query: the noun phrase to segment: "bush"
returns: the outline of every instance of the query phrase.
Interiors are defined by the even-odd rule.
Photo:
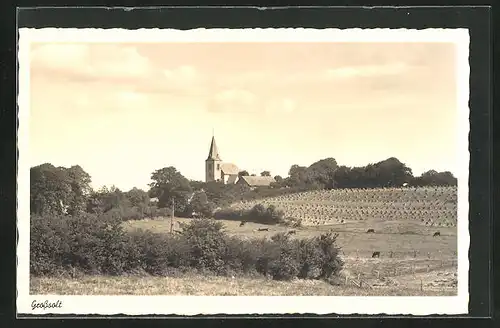
[[[269,264],[270,273],[274,280],[289,280],[297,276],[299,272],[298,249],[296,243],[291,241],[287,234],[281,233],[272,237],[272,241],[276,244],[278,251],[277,255]]]
[[[223,273],[224,267],[224,256],[226,249],[227,236],[223,229],[225,228],[222,223],[208,219],[194,219],[191,223],[184,227],[182,235],[185,239],[190,252],[189,251],[190,260],[189,258],[190,266],[203,271],[207,270],[218,273]]]
[[[131,274],[143,272],[148,274],[164,276],[191,270],[219,275],[258,274],[269,276],[277,280],[288,280],[294,278],[326,279],[339,273],[343,264],[338,256],[339,250],[335,244],[337,235],[328,234],[305,240],[292,239],[283,233],[275,235],[270,239],[245,240],[226,234],[223,223],[209,219],[195,219],[183,227],[182,233],[175,235],[138,230],[127,234],[121,227],[119,217],[110,214],[99,217],[93,215],[71,216],[31,217],[30,272],[35,275],[53,275],[77,271],[83,274],[101,274],[112,275]]]
[[[255,247],[251,241],[247,241],[236,237],[227,237],[226,248],[224,255],[225,273],[235,275],[242,273],[248,275],[257,273],[256,269],[257,259],[259,255],[259,249]]]
[[[259,223],[264,224],[277,224],[283,221],[284,216],[284,212],[277,209],[274,205],[270,205],[267,207],[261,204],[257,204],[249,210],[234,209],[230,208],[217,211],[214,216],[216,219],[233,220],[242,220],[246,221]]]
[[[120,227],[121,222],[112,216],[103,216],[98,219],[94,214],[84,214],[77,216],[59,216],[31,217],[30,254],[30,271],[35,274],[53,274],[73,268],[77,268],[85,273],[99,273],[105,270],[110,270],[110,274],[122,272],[121,265],[116,263],[124,255],[123,246],[124,230]]]

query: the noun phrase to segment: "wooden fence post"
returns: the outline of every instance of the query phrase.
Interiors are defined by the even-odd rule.
[[[421,278],[420,281],[420,290],[423,291],[423,282]]]

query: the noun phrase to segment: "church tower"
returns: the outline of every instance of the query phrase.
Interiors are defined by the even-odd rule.
[[[221,179],[221,167],[222,161],[219,154],[217,146],[215,141],[215,137],[213,135],[211,143],[208,157],[205,162],[206,182],[217,181]]]

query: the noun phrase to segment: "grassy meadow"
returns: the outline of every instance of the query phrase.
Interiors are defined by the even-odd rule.
[[[306,226],[293,229],[277,225],[267,225],[250,222],[241,227],[239,221],[223,220],[227,233],[244,239],[270,237],[279,232],[295,230],[294,238],[306,238],[330,231],[338,233],[337,242],[343,251],[342,257],[345,263],[340,279],[336,284],[315,280],[274,281],[260,277],[225,277],[209,276],[193,273],[170,277],[136,276],[86,276],[73,279],[69,278],[41,277],[33,278],[30,283],[31,294],[63,294],[76,295],[80,294],[103,295],[230,295],[235,296],[270,295],[282,296],[293,295],[340,296],[344,295],[359,296],[407,296],[456,295],[456,227],[440,227],[441,237],[432,237],[437,228],[408,222],[387,221],[377,222],[355,222],[340,224],[317,226]],[[163,233],[170,233],[171,218],[124,221],[123,226],[128,231],[140,229]],[[184,218],[173,218],[173,230],[180,230],[182,224],[192,220]],[[380,258],[371,258],[373,251],[380,251]],[[376,233],[365,233],[368,228],[374,229]],[[266,227],[269,231],[257,231]]]
[[[425,288],[422,292],[418,286],[402,289],[398,286],[391,286],[371,289],[361,288],[351,285],[334,286],[321,280],[295,280],[287,282],[261,278],[239,277],[235,278],[186,274],[180,277],[126,276],[113,277],[109,276],[87,276],[77,279],[36,277],[30,280],[30,294],[84,295],[140,295],[144,296],[155,295],[218,296],[449,296],[454,295],[454,289],[432,288]]]
[[[296,239],[311,238],[329,232],[339,234],[335,242],[340,248],[344,265],[339,277],[332,281],[296,279],[291,281],[274,281],[261,276],[247,276],[227,277],[200,274],[196,271],[159,277],[147,275],[98,276],[62,277],[33,277],[30,282],[31,294],[155,295],[366,295],[380,296],[385,295],[411,296],[418,295],[457,295],[457,241],[456,218],[456,188],[402,189],[374,190],[309,192],[264,199],[263,204],[279,206],[286,211],[296,211],[303,219],[302,226],[295,228],[277,224],[265,224],[248,221],[242,225],[237,217],[233,220],[216,219],[222,223],[227,234],[245,240],[260,238],[270,239],[274,235],[281,232],[293,232],[290,237]],[[126,231],[144,230],[169,235],[172,225],[173,233],[182,231],[183,225],[193,220],[186,218],[158,217],[160,218],[125,221],[121,224]],[[254,202],[238,202],[231,207],[247,208],[253,206]],[[336,215],[347,215],[346,219],[338,219]],[[375,252],[379,252],[379,257],[371,257]],[[441,236],[433,236],[438,230]]]
[[[359,286],[359,280],[363,281],[366,287],[371,288],[363,292],[369,295],[425,295],[429,293],[456,294],[457,243],[456,232],[456,227],[442,227],[438,229],[419,224],[406,221],[353,222],[342,224],[315,226],[306,226],[293,229],[277,225],[267,225],[249,222],[240,228],[240,221],[223,220],[227,233],[244,238],[253,238],[270,237],[276,233],[295,230],[294,238],[307,238],[329,231],[338,233],[337,242],[343,252],[342,257],[345,263],[342,273],[344,287],[335,287],[337,294],[339,289],[346,288],[352,292],[350,285]],[[166,233],[170,232],[171,218],[164,219],[132,221],[125,222],[124,226],[127,230],[142,229]],[[183,223],[187,223],[191,219],[181,218],[173,218],[174,230],[179,229]],[[371,258],[374,251],[380,251],[380,258]],[[433,233],[439,229],[441,236],[434,237]],[[376,233],[365,233],[369,229],[374,229]],[[258,231],[266,227],[269,231]],[[328,283],[325,288],[333,288]]]

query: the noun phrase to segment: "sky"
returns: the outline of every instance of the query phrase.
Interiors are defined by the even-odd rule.
[[[29,153],[31,166],[48,163],[58,166],[79,165],[91,175],[93,188],[114,185],[125,191],[135,187],[147,189],[152,171],[172,165],[189,179],[205,180],[204,168],[213,132],[223,161],[236,164],[239,168],[257,174],[267,169],[273,175],[286,176],[292,164],[307,166],[320,159],[334,157],[340,165],[360,166],[395,157],[409,166],[416,176],[429,169],[458,171],[457,153],[456,49],[453,43],[239,43],[33,43],[30,50],[30,120]]]

